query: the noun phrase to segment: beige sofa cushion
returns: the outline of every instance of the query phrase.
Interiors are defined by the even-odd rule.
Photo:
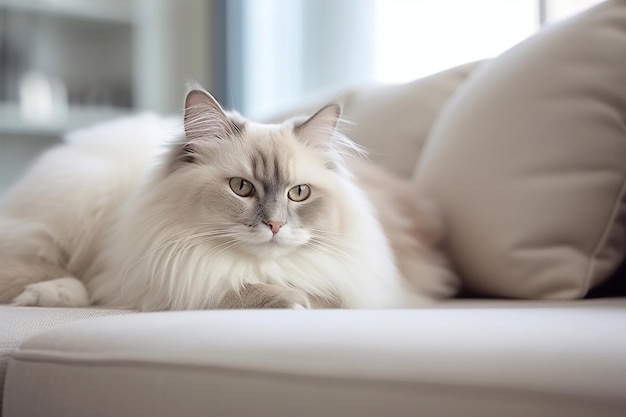
[[[344,118],[354,126],[346,126],[346,131],[351,138],[368,150],[371,159],[396,174],[406,178],[411,177],[425,141],[441,109],[456,90],[481,62],[462,65],[406,84],[377,86],[358,90],[345,99]]]
[[[355,416],[364,417],[461,416],[623,417],[626,401],[626,332],[616,331],[615,324],[626,321],[625,299],[615,299],[606,304],[586,300],[559,304],[550,302],[484,304],[455,308],[456,301],[425,310],[336,310],[196,311],[135,314],[82,321],[28,339],[13,356],[7,376],[4,417],[129,416],[272,416]]]
[[[129,314],[131,311],[123,310],[88,308],[80,309],[64,308],[19,307],[0,305],[0,416],[1,414],[4,383],[6,371],[9,359],[12,353],[23,341],[29,337],[61,325],[90,318],[112,315]]]
[[[625,248],[626,105],[626,1],[608,1],[583,14],[541,32],[479,69],[450,101],[433,128],[415,178],[438,199],[449,228],[448,246],[457,267],[471,289],[487,295],[533,298],[571,299],[584,296],[590,288],[605,280],[623,260]]]

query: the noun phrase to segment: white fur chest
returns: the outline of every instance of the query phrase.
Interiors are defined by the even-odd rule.
[[[383,256],[364,256],[363,247],[353,253],[325,251],[317,252],[304,248],[279,258],[263,259],[237,250],[226,250],[216,254],[199,246],[190,249],[165,253],[135,265],[129,274],[127,265],[113,277],[107,277],[106,281],[111,284],[109,293],[99,297],[104,304],[121,302],[126,305],[138,307],[145,310],[180,309],[198,309],[215,308],[226,293],[240,288],[249,283],[271,283],[300,289],[312,296],[327,300],[336,305],[349,308],[388,307],[394,304],[398,280],[397,273],[392,261]]]

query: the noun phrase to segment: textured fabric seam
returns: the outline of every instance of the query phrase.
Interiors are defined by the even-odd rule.
[[[617,197],[613,204],[613,208],[603,232],[591,255],[585,276],[582,283],[583,288],[580,289],[579,298],[584,297],[591,288],[592,275],[595,269],[595,266],[598,256],[602,250],[606,248],[606,245],[620,210],[624,196],[626,192],[626,175],[622,175],[622,183]]]

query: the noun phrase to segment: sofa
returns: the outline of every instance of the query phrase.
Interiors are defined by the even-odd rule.
[[[0,306],[0,382],[3,417],[106,416],[517,416],[626,416],[626,266],[626,198],[626,1],[613,0],[546,29],[492,60],[460,66],[404,85],[364,86],[337,93],[331,98],[343,102],[346,118],[355,123],[348,133],[370,151],[371,159],[406,178],[436,201],[446,227],[445,248],[465,287],[461,297],[412,310],[268,310],[141,312],[93,308],[75,309]],[[311,102],[289,112],[307,111],[321,103]]]

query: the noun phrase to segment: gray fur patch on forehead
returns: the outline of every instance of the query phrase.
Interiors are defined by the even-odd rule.
[[[289,161],[290,157],[287,153],[287,149],[281,148],[279,141],[270,141],[252,147],[250,155],[250,165],[255,179],[269,187],[278,185],[285,186],[289,183]]]

